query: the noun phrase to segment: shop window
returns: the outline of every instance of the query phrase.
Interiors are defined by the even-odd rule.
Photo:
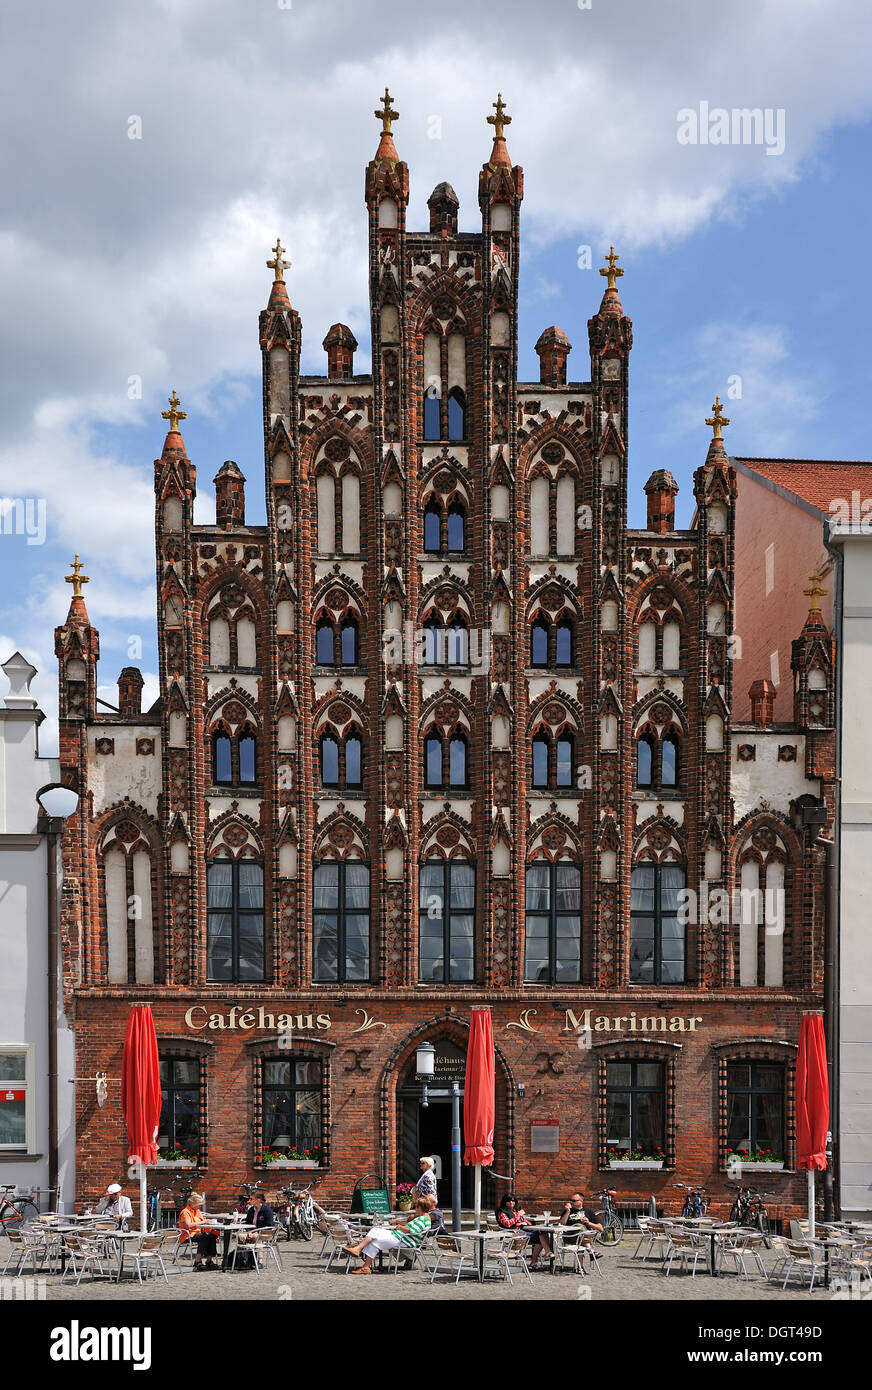
[[[322,1062],[318,1059],[291,1056],[287,1059],[262,1059],[261,1067],[261,1149],[322,1161],[325,1099],[325,1077]]]
[[[202,1161],[201,1148],[201,1064],[199,1059],[167,1056],[160,1059],[161,1109],[157,1143],[160,1157],[165,1158],[170,1152],[175,1157]]]
[[[727,1159],[731,1154],[770,1161],[782,1161],[785,1150],[785,1067],[771,1062],[737,1061],[728,1062],[726,1069],[727,1131]]]
[[[630,1156],[649,1159],[663,1158],[666,1141],[665,1069],[663,1063],[638,1060],[611,1060],[606,1062],[606,1149],[608,1158],[620,1159]]]

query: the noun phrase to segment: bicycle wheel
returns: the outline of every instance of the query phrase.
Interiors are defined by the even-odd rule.
[[[735,1222],[740,1225],[742,1224],[742,1206],[737,1198],[733,1203],[730,1211],[728,1220],[731,1222]]]
[[[6,1231],[13,1230],[18,1231],[24,1223],[32,1222],[38,1219],[39,1213],[34,1203],[29,1200],[20,1200],[16,1199],[13,1204],[17,1214],[13,1214],[11,1208],[8,1215],[3,1216],[3,1226]]]
[[[623,1223],[616,1215],[612,1214],[603,1220],[603,1231],[596,1234],[596,1243],[609,1246],[617,1244],[623,1236]],[[599,1214],[602,1220],[602,1213]]]
[[[767,1249],[772,1249],[771,1228],[767,1211],[762,1207],[758,1209],[756,1217],[755,1224],[761,1233],[763,1237],[764,1244]]]
[[[297,1220],[298,1227],[301,1237],[307,1241],[311,1241],[313,1237],[313,1226],[310,1218],[306,1210],[301,1208]]]

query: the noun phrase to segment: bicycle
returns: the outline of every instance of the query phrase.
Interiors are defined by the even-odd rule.
[[[610,1189],[604,1189],[600,1194],[602,1204],[598,1215],[598,1219],[603,1228],[595,1237],[596,1242],[605,1245],[616,1245],[622,1238],[624,1231],[623,1222],[614,1210],[612,1199],[617,1196],[616,1190]]]
[[[772,1248],[770,1219],[764,1201],[764,1196],[770,1196],[774,1194],[761,1194],[754,1188],[740,1185],[730,1211],[729,1220],[737,1222],[739,1226],[760,1230],[767,1250]]]
[[[287,1205],[284,1212],[280,1214],[280,1220],[288,1241],[295,1232],[306,1241],[312,1240],[315,1228],[323,1211],[313,1199],[312,1190],[317,1184],[317,1179],[305,1188],[297,1190],[292,1185],[282,1190],[282,1195],[287,1197]]]
[[[705,1189],[701,1187],[695,1187],[678,1181],[672,1185],[677,1188],[684,1189],[687,1193],[682,1212],[683,1218],[696,1218],[704,1216],[707,1212],[709,1203]]]
[[[13,1201],[10,1195],[16,1192],[16,1184],[0,1185],[0,1191],[3,1195],[0,1199],[0,1222],[3,1232],[20,1229],[23,1224],[39,1218],[39,1198],[42,1191],[53,1191],[57,1189],[40,1189],[22,1194]]]

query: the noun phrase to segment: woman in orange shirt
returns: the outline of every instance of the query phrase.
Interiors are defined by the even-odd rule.
[[[218,1231],[205,1225],[202,1209],[204,1197],[201,1193],[191,1192],[188,1203],[179,1214],[180,1242],[194,1240],[197,1246],[198,1255],[193,1267],[198,1270],[217,1268],[216,1255],[216,1240]],[[208,1257],[204,1265],[203,1258],[204,1254]]]

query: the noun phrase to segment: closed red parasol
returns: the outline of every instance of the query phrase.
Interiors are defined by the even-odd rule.
[[[806,1014],[802,1017],[799,1038],[796,1080],[797,1167],[808,1170],[809,1198],[809,1236],[814,1237],[814,1171],[827,1168],[826,1141],[829,1124],[829,1092],[825,1037],[822,1017],[818,1014]]]
[[[157,1039],[150,1006],[136,1003],[131,1009],[123,1046],[121,1101],[128,1137],[128,1162],[139,1164],[141,1224],[145,1229],[145,1194],[146,1166],[157,1163],[157,1148],[156,1141],[161,1111],[161,1091]]]
[[[493,1143],[495,1120],[495,1058],[491,1009],[484,1007],[472,1007],[464,1087],[464,1164],[475,1164],[474,1204],[477,1228],[480,1220],[481,1200],[481,1166],[492,1166],[494,1159]]]

